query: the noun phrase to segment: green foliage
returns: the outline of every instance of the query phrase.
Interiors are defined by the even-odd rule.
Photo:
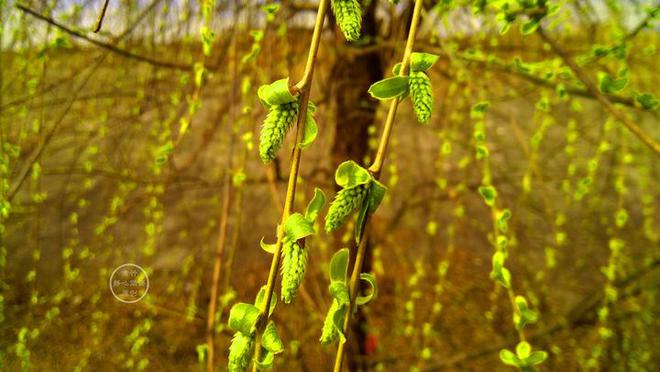
[[[345,306],[340,306],[337,300],[333,299],[327,314],[324,320],[320,342],[325,345],[333,343],[340,339],[340,342],[345,342],[345,338],[342,331],[344,317],[345,315]]]
[[[315,233],[314,223],[320,211],[323,207],[325,203],[325,196],[323,192],[317,188],[312,199],[308,205],[305,214],[295,213],[289,216],[285,221],[284,228],[281,255],[282,292],[281,296],[284,303],[291,303],[295,297],[305,275],[308,258],[308,248],[305,242],[305,238]],[[262,237],[260,244],[262,248],[269,253],[274,254],[276,251],[276,244],[269,244],[264,242]]]
[[[270,163],[276,156],[284,141],[286,135],[295,122],[298,115],[299,107],[297,98],[291,94],[288,79],[280,79],[270,84],[262,85],[258,91],[258,97],[263,106],[269,110],[261,129],[259,147],[259,151],[262,161],[266,164]],[[304,124],[303,137],[299,145],[303,148],[307,148],[316,138],[318,134],[318,126],[313,116],[315,109],[315,105],[310,102],[308,106],[306,119]]]
[[[375,180],[368,170],[361,167],[352,161],[346,161],[338,166],[335,175],[335,181],[342,188],[336,195],[328,211],[325,221],[325,230],[328,232],[334,231],[343,225],[348,217],[356,210],[360,210],[358,221],[359,226],[356,230],[356,240],[358,240],[361,233],[361,223],[367,213],[374,213],[382,201],[386,191],[385,186]]]
[[[511,275],[508,269],[504,266],[504,262],[506,257],[503,252],[496,252],[492,258],[492,270],[490,274],[490,277],[505,288],[509,288],[511,284]]]
[[[411,57],[410,68],[411,72],[425,72],[428,70],[438,61],[439,57],[440,56],[428,53],[412,52]]]
[[[240,332],[236,332],[231,340],[231,344],[229,349],[228,368],[229,372],[246,372],[252,357],[254,350],[255,335],[247,335]]]
[[[371,96],[381,100],[385,100],[400,97],[405,97],[409,91],[409,77],[405,76],[395,76],[376,82],[371,85],[368,91]]]
[[[251,334],[255,331],[257,322],[260,316],[260,310],[254,305],[246,303],[236,303],[231,309],[228,322],[228,326],[233,330],[246,334]]]
[[[421,53],[413,52],[411,56],[409,76],[400,76],[401,71],[401,64],[399,63],[394,66],[393,73],[398,76],[390,77],[372,84],[368,91],[372,97],[381,100],[386,100],[394,98],[404,98],[410,95],[414,110],[419,122],[424,124],[427,123],[431,115],[433,107],[433,93],[431,81],[426,71],[432,67],[440,57],[429,53]]]
[[[362,11],[358,0],[331,0],[331,6],[337,22],[347,41],[356,41],[360,36],[362,17]]]
[[[541,363],[547,359],[547,353],[544,351],[531,351],[531,347],[528,342],[521,341],[516,347],[516,354],[506,349],[500,351],[499,355],[502,362],[505,364],[517,367],[522,371],[533,371],[535,366]]]
[[[517,330],[521,330],[528,324],[534,323],[537,321],[538,317],[537,313],[530,309],[525,298],[521,296],[516,296],[515,299],[516,310],[514,312],[514,322]]]
[[[495,200],[497,196],[497,192],[495,188],[492,186],[483,186],[479,187],[478,191],[483,198],[485,203],[489,206],[494,206]]]
[[[654,110],[658,107],[660,103],[656,97],[652,94],[648,93],[640,93],[636,92],[634,95],[636,102],[643,108],[647,110]]]
[[[252,358],[255,348],[255,343],[257,327],[263,316],[259,310],[264,304],[266,293],[265,287],[262,287],[256,297],[254,305],[245,303],[240,303],[236,304],[231,308],[228,323],[230,329],[236,331],[231,343],[228,364],[228,371],[246,371]],[[266,369],[271,367],[274,360],[274,356],[284,350],[283,342],[281,341],[274,323],[271,320],[266,326],[260,340],[260,346],[265,350],[260,360],[255,362],[259,369]],[[273,313],[277,301],[274,297],[270,302],[269,314]]]
[[[618,78],[614,78],[608,74],[603,72],[599,72],[598,77],[599,84],[599,88],[602,93],[609,94],[613,94],[618,92],[624,89],[628,82],[628,78],[624,75],[620,75]]]
[[[332,298],[332,302],[324,321],[321,334],[320,342],[323,344],[329,344],[338,341],[342,343],[347,341],[343,333],[344,319],[350,303],[348,283],[348,275],[349,253],[348,249],[344,248],[335,253],[330,261],[329,271],[331,282],[329,286],[329,291]],[[356,305],[364,305],[371,301],[377,294],[377,289],[375,277],[371,274],[367,273],[361,273],[360,279],[366,281],[372,288],[371,292],[365,296],[357,296],[356,301]]]

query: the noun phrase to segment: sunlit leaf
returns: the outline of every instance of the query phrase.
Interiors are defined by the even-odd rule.
[[[371,174],[365,169],[350,159],[340,164],[337,169],[335,175],[335,180],[338,185],[346,189],[350,188],[370,182],[372,178]]]
[[[330,277],[332,281],[346,282],[347,278],[349,258],[349,251],[346,247],[336,252],[333,256],[330,263]]]
[[[368,283],[371,287],[371,291],[367,295],[363,296],[358,296],[355,302],[359,305],[363,305],[366,304],[376,297],[378,292],[377,288],[376,279],[372,274],[368,273],[360,273],[360,279]]]
[[[256,323],[260,315],[259,309],[254,305],[246,303],[237,303],[231,308],[228,323],[228,325],[232,330],[240,332],[246,335],[251,334],[255,329]]]
[[[409,78],[406,76],[396,76],[394,77],[388,78],[377,82],[371,85],[368,91],[372,97],[376,98],[380,100],[384,100],[393,98],[405,95],[408,90],[408,82]]]

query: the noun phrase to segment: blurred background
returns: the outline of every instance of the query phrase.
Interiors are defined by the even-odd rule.
[[[260,249],[259,240],[274,241],[285,192],[293,136],[289,136],[275,163],[265,167],[258,157],[258,132],[265,114],[255,94],[259,86],[286,77],[301,79],[318,1],[110,1],[99,33],[92,32],[104,1],[1,1],[0,7],[0,369],[10,371],[206,371],[207,320],[212,317],[216,370],[225,370],[231,333],[226,324],[229,307],[237,301],[250,302],[267,279],[271,256]],[[418,125],[409,100],[400,105],[382,180],[389,190],[383,205],[373,217],[366,268],[378,278],[379,297],[361,309],[352,333],[349,362],[353,370],[402,371],[507,371],[497,353],[515,346],[518,338],[507,293],[490,278],[491,260],[500,237],[507,238],[512,286],[539,315],[524,331],[531,344],[550,353],[541,371],[657,371],[660,367],[657,293],[660,249],[660,180],[658,108],[658,2],[644,0],[425,0],[415,50],[441,56],[429,73],[434,89],[434,110],[428,125]],[[371,84],[388,76],[403,54],[413,3],[363,0],[362,38],[347,44],[331,15],[326,19],[311,94],[319,127],[319,138],[303,155],[296,209],[302,210],[317,186],[333,196],[335,166],[349,158],[368,165],[373,156],[387,107],[366,93]],[[329,303],[327,261],[339,247],[352,247],[352,225],[335,234],[320,233],[305,244],[311,257],[301,293],[292,305],[280,304],[273,315],[286,346],[274,370],[324,371],[333,363],[335,349],[317,342]],[[147,296],[132,305],[115,300],[108,285],[112,270],[125,263],[139,264],[150,276]],[[494,206],[489,207],[478,190],[485,184],[498,190]],[[213,286],[219,294],[215,315],[208,311]],[[215,281],[212,272],[216,261],[223,268]],[[501,214],[511,213],[503,230]]]

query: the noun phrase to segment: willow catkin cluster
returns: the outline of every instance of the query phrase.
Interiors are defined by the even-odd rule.
[[[286,240],[282,247],[282,264],[281,268],[282,272],[282,292],[281,297],[284,303],[290,303],[295,297],[304,277],[306,269],[308,254],[307,250],[294,241]]]
[[[433,102],[433,95],[431,82],[427,74],[422,71],[414,71],[410,73],[409,88],[414,110],[420,123],[426,123],[429,119],[431,114]]]
[[[330,309],[329,309],[324,321],[320,342],[325,345],[332,343],[337,341],[339,335],[338,331],[334,325],[333,317],[335,313],[339,308],[339,305],[336,299],[333,299]]]
[[[228,369],[229,372],[242,372],[246,371],[252,358],[252,356],[254,349],[254,335],[245,335],[241,332],[237,332],[232,339],[230,347]]]
[[[267,164],[271,162],[275,157],[283,142],[288,131],[291,127],[295,120],[298,112],[299,107],[298,102],[292,102],[271,107],[263,124],[260,135],[259,151],[262,161]]]
[[[367,193],[367,185],[363,184],[350,188],[340,190],[331,204],[328,211],[325,222],[325,230],[329,232],[333,231],[340,227],[345,221],[348,216],[356,209],[360,207]]]
[[[359,1],[357,0],[332,0],[331,3],[333,12],[337,21],[337,23],[342,31],[347,41],[355,41],[360,37],[362,13]]]

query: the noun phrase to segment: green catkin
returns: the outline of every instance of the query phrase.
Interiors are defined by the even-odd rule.
[[[307,262],[308,252],[305,248],[300,246],[297,242],[291,241],[285,241],[282,250],[282,264],[281,268],[282,272],[282,292],[281,297],[283,302],[289,304],[294,299],[301,284],[304,278]]]
[[[275,157],[283,142],[288,131],[294,122],[297,115],[299,106],[297,101],[284,104],[276,105],[271,108],[263,124],[260,135],[259,151],[262,161],[267,164],[271,162]]]
[[[320,340],[322,344],[326,345],[337,341],[339,335],[338,331],[334,325],[333,321],[333,317],[334,313],[338,310],[339,306],[337,300],[333,299],[331,306],[325,318],[322,330],[322,334]]]
[[[414,110],[419,122],[424,124],[428,122],[431,114],[433,102],[433,95],[431,82],[427,74],[421,71],[414,71],[410,73],[409,88]]]
[[[363,184],[347,189],[343,189],[338,192],[328,211],[325,222],[325,228],[326,232],[330,232],[339,228],[345,221],[348,216],[356,209],[360,206],[367,192],[367,185]]]
[[[230,347],[228,369],[229,372],[242,372],[246,371],[252,358],[252,356],[254,349],[254,336],[241,334],[241,332],[237,332],[232,339]]]
[[[362,12],[359,1],[357,0],[332,0],[331,3],[332,9],[338,24],[344,35],[347,41],[355,41],[360,37]]]

